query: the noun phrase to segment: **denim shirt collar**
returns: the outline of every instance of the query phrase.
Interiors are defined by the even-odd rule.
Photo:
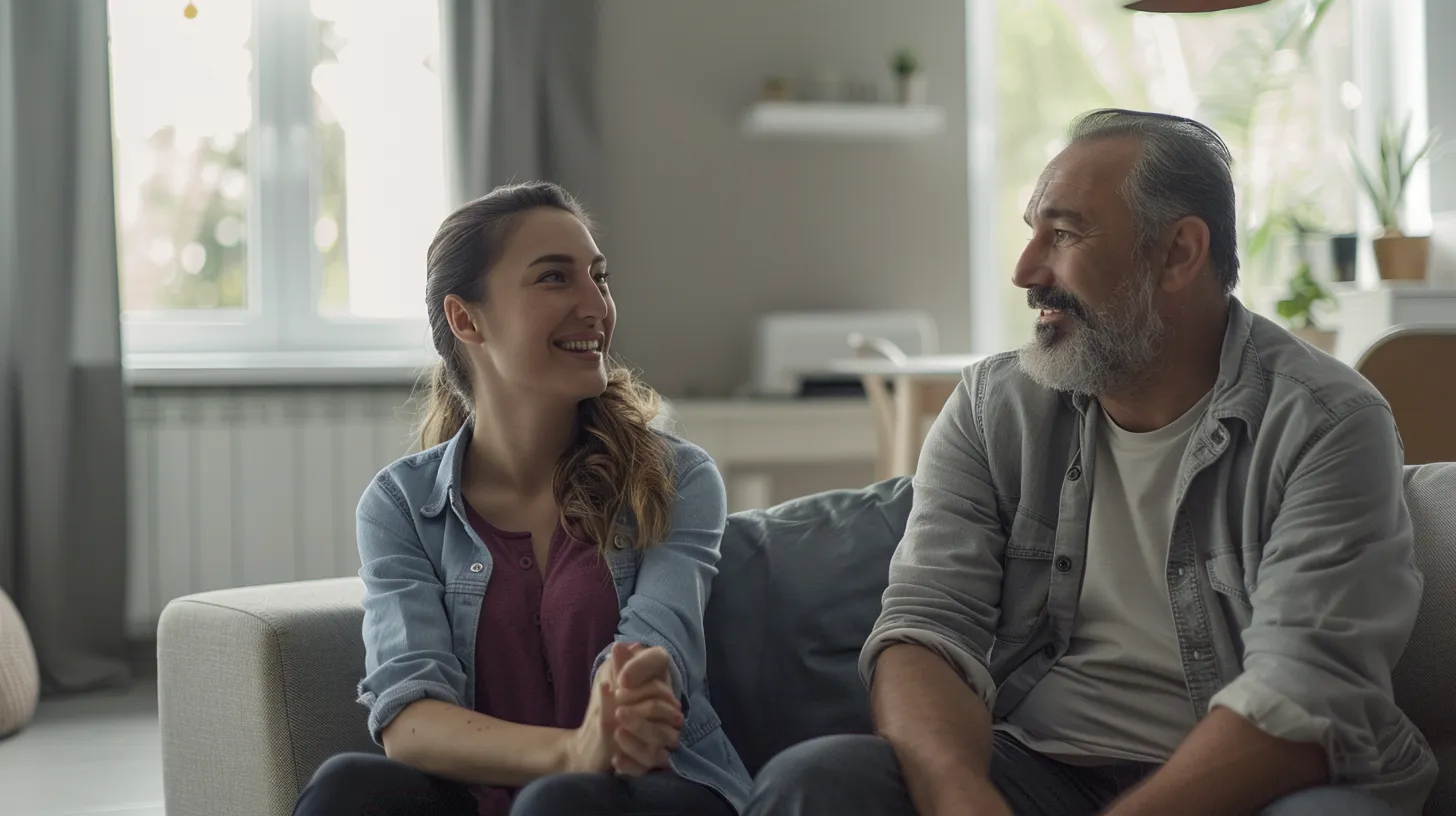
[[[1237,298],[1230,296],[1228,317],[1219,360],[1219,369],[1208,410],[1208,416],[1219,423],[1225,419],[1240,419],[1246,424],[1251,442],[1256,437],[1267,405],[1266,374],[1251,334],[1253,325],[1252,315]],[[1069,394],[1065,396],[1077,411],[1085,417],[1093,398],[1083,394]]]
[[[441,462],[429,500],[421,509],[422,515],[432,518],[438,516],[443,510],[447,503],[458,505],[463,462],[473,430],[473,423],[467,421],[450,441],[446,442],[441,458]]]

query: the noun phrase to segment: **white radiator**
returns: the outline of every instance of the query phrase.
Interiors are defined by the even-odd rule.
[[[129,403],[130,518],[127,625],[132,636],[151,637],[163,606],[173,598],[206,590],[356,574],[358,567],[353,514],[362,491],[380,469],[413,448],[407,388],[227,389],[136,389]]]

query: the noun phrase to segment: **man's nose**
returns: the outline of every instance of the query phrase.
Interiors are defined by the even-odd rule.
[[[1026,289],[1035,286],[1044,286],[1050,283],[1052,276],[1047,262],[1045,249],[1037,239],[1033,238],[1026,246],[1019,258],[1013,272],[1013,283],[1020,288]]]

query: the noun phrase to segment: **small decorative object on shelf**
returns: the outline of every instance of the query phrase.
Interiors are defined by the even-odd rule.
[[[765,79],[760,94],[760,101],[769,102],[785,102],[792,101],[793,97],[792,85],[788,78],[776,76]]]
[[[1320,327],[1314,316],[1315,309],[1324,304],[1334,305],[1337,301],[1313,277],[1309,263],[1301,262],[1295,274],[1291,279],[1289,295],[1277,303],[1277,313],[1289,324],[1291,333],[1329,354],[1334,354],[1336,333]]]
[[[194,2],[188,2],[182,11],[185,18],[190,20],[197,18],[198,10]]]
[[[1420,145],[1412,151],[1410,139],[1411,122],[1409,116],[1398,128],[1389,116],[1382,120],[1377,159],[1374,168],[1368,167],[1352,147],[1351,154],[1359,183],[1375,210],[1384,232],[1372,241],[1380,277],[1386,280],[1423,280],[1426,276],[1430,247],[1429,236],[1406,236],[1400,225],[1400,209],[1407,191],[1407,184],[1415,166],[1431,153],[1439,138],[1437,130],[1427,133]]]
[[[903,48],[895,53],[891,61],[891,67],[896,80],[897,101],[903,106],[923,105],[927,102],[928,91],[926,78],[923,74],[918,56],[910,48]]]

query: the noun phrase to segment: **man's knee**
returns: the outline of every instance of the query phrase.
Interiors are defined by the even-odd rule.
[[[611,812],[616,787],[623,783],[610,775],[597,773],[560,773],[539,778],[525,786],[515,797],[511,812],[515,814],[532,814],[536,816],[550,816],[554,814],[603,813]]]
[[[1322,786],[1301,791],[1279,799],[1264,809],[1261,816],[1392,816],[1393,810],[1377,798],[1359,789],[1339,786]]]
[[[908,806],[908,799],[893,750],[885,740],[869,735],[837,735],[810,740],[788,748],[765,765],[756,778],[753,798],[747,813],[779,814],[845,813],[844,807],[871,806],[876,813],[894,813],[902,803]]]

